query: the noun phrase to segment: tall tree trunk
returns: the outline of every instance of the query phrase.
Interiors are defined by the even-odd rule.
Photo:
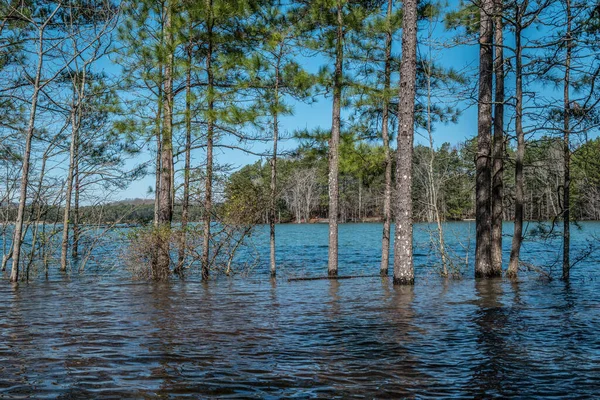
[[[572,25],[571,4],[570,0],[565,0],[567,17],[566,38],[566,53],[564,83],[564,105],[563,150],[563,164],[564,171],[563,194],[563,257],[562,280],[568,280],[570,275],[570,179],[570,159],[571,155],[570,150],[570,97],[569,93],[570,81],[571,56],[573,46],[571,34],[572,30]]]
[[[430,208],[432,212],[432,217],[429,222],[435,221],[437,228],[437,241],[436,245],[438,249],[442,265],[442,276],[448,277],[448,259],[445,247],[444,231],[442,223],[442,217],[438,205],[438,188],[436,184],[435,169],[435,152],[432,128],[431,91],[431,63],[427,67],[427,128],[430,150],[430,156],[428,162],[428,190],[430,193]],[[431,56],[429,59],[432,62]]]
[[[398,117],[397,159],[396,176],[397,198],[394,251],[394,284],[414,285],[413,247],[412,204],[412,164],[414,133],[414,114],[416,87],[417,12],[417,0],[404,0],[402,44],[402,58],[400,70],[400,81]]]
[[[164,81],[164,68],[161,57],[158,58],[158,80],[159,84],[157,90],[157,107],[155,121],[156,154],[155,165],[155,188],[154,211],[154,217],[153,222],[155,227],[158,227],[159,223],[161,189],[161,175],[162,167],[161,163],[162,149],[162,124],[164,97],[163,83]],[[160,44],[161,48],[164,47],[165,35],[165,26],[163,21],[162,28],[161,26],[162,32],[160,40]],[[154,269],[158,260],[158,249],[156,249],[156,253],[153,259],[153,267]]]
[[[446,250],[442,217],[438,204],[439,186],[436,181],[435,170],[435,163],[436,153],[434,145],[432,126],[432,67],[433,65],[432,48],[431,43],[428,46],[428,57],[424,67],[427,79],[427,130],[429,142],[429,158],[427,168],[427,175],[428,179],[427,190],[429,193],[429,200],[430,206],[428,211],[429,215],[429,222],[435,221],[437,228],[437,239],[435,244],[438,249],[442,266],[441,275],[445,277],[449,276],[448,267],[449,262]],[[429,24],[428,40],[431,41],[433,36],[433,17],[430,15]]]
[[[493,158],[492,181],[492,209],[491,256],[492,270],[494,275],[502,275],[502,250],[503,198],[503,180],[504,134],[503,130],[504,116],[504,73],[503,40],[503,23],[502,19],[503,5],[503,0],[495,0],[494,21],[495,19],[495,61],[494,65],[496,86],[495,91],[495,105],[493,148],[492,160]]]
[[[493,57],[492,40],[493,36],[492,15],[494,9],[493,0],[482,0],[480,14],[480,35],[479,40],[480,50],[478,117],[478,148],[476,162],[476,232],[475,277],[488,277],[496,275],[491,265],[491,156],[492,103]]]
[[[525,144],[523,126],[522,127],[523,113],[522,54],[521,36],[522,28],[522,17],[523,13],[526,9],[526,2],[521,7],[517,6],[516,18],[515,35],[516,67],[515,65],[516,85],[516,105],[515,128],[517,139],[517,146],[515,168],[515,205],[514,228],[508,271],[507,276],[511,278],[517,278],[520,256],[520,251],[523,233],[524,187],[523,165],[525,152]]]
[[[332,124],[331,137],[329,141],[329,175],[328,179],[329,187],[329,238],[328,261],[328,276],[337,276],[338,270],[338,224],[339,202],[339,148],[341,124],[341,102],[343,79],[343,43],[344,39],[343,24],[342,5],[341,0],[337,0],[337,25],[335,69],[334,74]]]
[[[213,30],[213,17],[212,0],[206,0],[208,16],[207,26],[208,40],[208,50],[206,58],[206,67],[208,80],[207,95],[208,104],[207,133],[207,143],[205,189],[204,216],[203,214],[204,224],[203,250],[202,257],[202,279],[207,280],[209,276],[211,224],[212,200],[213,157],[214,125],[213,115],[214,105],[214,80],[212,67],[213,47],[212,28]]]
[[[382,135],[384,151],[385,167],[385,184],[383,204],[383,223],[382,246],[382,252],[380,268],[380,274],[383,276],[388,276],[390,243],[391,219],[391,204],[392,182],[392,162],[389,141],[389,100],[388,96],[391,85],[391,61],[392,31],[391,20],[393,0],[388,0],[386,24],[385,62],[384,79],[384,99],[382,111]]]
[[[172,136],[173,128],[172,120],[173,110],[173,60],[172,13],[172,4],[168,0],[165,4],[165,8],[164,44],[168,53],[164,68],[164,81],[163,85],[164,89],[163,118],[163,123],[161,147],[161,165],[160,176],[158,226],[159,227],[158,238],[159,238],[158,261],[156,265],[156,269],[153,273],[153,279],[164,279],[168,277],[170,273],[170,232],[173,212],[172,191],[172,178],[173,156]]]
[[[69,234],[69,220],[73,187],[73,186],[76,140],[77,140],[77,129],[75,105],[73,105],[71,119],[72,131],[70,141],[71,139],[69,154],[69,165],[66,184],[65,203],[63,214],[63,227],[61,249],[60,269],[63,273],[67,269],[67,265]]]
[[[186,244],[187,228],[189,216],[190,179],[191,157],[191,84],[192,50],[190,45],[188,52],[186,78],[186,94],[185,117],[185,128],[186,132],[185,151],[184,180],[182,205],[181,228],[178,261],[177,267],[175,272],[180,275],[182,274],[186,255]]]
[[[35,127],[36,114],[39,95],[44,52],[43,46],[44,38],[44,26],[40,29],[38,38],[39,42],[37,57],[37,66],[31,102],[30,114],[26,134],[25,147],[23,157],[23,164],[21,173],[20,192],[19,204],[18,206],[13,239],[12,266],[10,280],[12,282],[18,281],[20,256],[23,237],[23,227],[29,180],[30,163],[32,143]]]
[[[84,69],[81,74],[74,77],[73,88],[73,100],[71,114],[71,132],[69,158],[69,164],[66,184],[65,203],[63,218],[63,226],[61,252],[60,271],[65,272],[67,268],[67,262],[69,246],[69,226],[71,210],[71,202],[73,190],[75,169],[79,135],[79,130],[81,115],[80,111],[85,89],[86,81],[86,74]]]
[[[280,51],[277,63],[275,73],[274,102],[275,101],[274,107],[272,115],[273,119],[273,149],[271,163],[270,201],[269,216],[270,238],[270,273],[273,278],[276,276],[276,242],[275,229],[276,207],[277,183],[277,150],[279,134],[279,122],[278,118],[279,114],[279,86],[281,53]]]

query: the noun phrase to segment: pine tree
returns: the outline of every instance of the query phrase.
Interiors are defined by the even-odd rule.
[[[248,59],[249,86],[256,89],[258,95],[256,107],[259,114],[265,114],[266,123],[271,131],[273,147],[269,164],[271,169],[270,176],[269,224],[270,236],[270,273],[272,277],[276,277],[276,259],[275,255],[276,243],[275,233],[276,207],[278,194],[277,175],[278,145],[280,137],[280,117],[292,114],[292,109],[285,99],[293,99],[299,101],[305,101],[309,99],[316,81],[315,77],[304,70],[296,59],[298,51],[298,33],[292,15],[287,14],[281,7],[274,6],[263,9],[254,29],[261,45],[253,56]]]
[[[394,251],[394,284],[410,285],[414,284],[414,274],[412,236],[412,163],[414,132],[414,117],[416,90],[417,58],[417,0],[405,0],[404,5],[402,32],[402,59],[400,71],[400,83],[398,117],[397,157],[396,176],[396,217]]]
[[[338,270],[338,222],[340,209],[339,204],[339,150],[342,125],[341,116],[343,93],[347,85],[347,79],[344,75],[344,65],[346,61],[344,49],[352,43],[352,34],[363,31],[365,21],[369,15],[380,7],[381,1],[319,0],[314,1],[302,0],[297,0],[297,8],[296,12],[301,22],[300,28],[307,33],[307,39],[305,45],[320,52],[328,57],[333,63],[333,68],[331,80],[332,104],[332,119],[331,132],[329,140],[329,174],[328,178],[329,196],[329,233],[328,276],[337,276]]]
[[[481,277],[494,276],[491,260],[491,161],[492,98],[493,58],[493,28],[492,17],[494,8],[492,0],[482,0],[480,6],[480,29],[479,40],[480,52],[478,114],[478,145],[476,161],[476,238],[475,261],[475,277]]]
[[[241,81],[240,75],[250,50],[258,45],[251,33],[256,14],[265,1],[259,0],[206,0],[200,4],[193,3],[186,6],[192,20],[196,26],[193,34],[198,50],[194,59],[197,63],[199,77],[191,85],[204,88],[197,98],[205,104],[199,111],[200,120],[197,124],[203,126],[206,133],[205,145],[206,157],[204,180],[203,244],[201,260],[203,279],[208,279],[212,262],[211,251],[212,242],[211,225],[215,215],[213,208],[213,184],[215,164],[214,151],[216,146],[238,147],[234,145],[219,144],[219,139],[227,136],[241,141],[248,138],[243,131],[244,126],[257,119],[257,112],[251,107],[246,107],[243,100],[249,85]]]
[[[504,11],[503,0],[495,0],[494,17],[494,37],[495,51],[494,70],[495,80],[493,142],[492,155],[492,209],[491,258],[492,268],[494,271],[494,275],[502,275],[502,240],[503,204],[504,182],[503,184],[504,162],[505,143],[504,130],[504,104],[505,100],[504,87],[504,48],[503,33],[504,25],[502,16]]]

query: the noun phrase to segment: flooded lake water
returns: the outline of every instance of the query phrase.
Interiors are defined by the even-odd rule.
[[[287,281],[288,277],[325,275],[327,226],[279,225],[281,270],[277,281],[268,280],[268,249],[262,229],[253,238],[262,262],[246,276],[223,277],[204,283],[194,278],[164,284],[135,282],[118,272],[34,280],[14,286],[4,280],[0,286],[0,398],[153,398],[178,396],[232,398],[506,398],[595,398],[600,391],[600,275],[595,254],[576,265],[571,283],[541,280],[536,273],[524,273],[518,283],[501,280],[475,281],[468,270],[463,280],[443,281],[437,278],[435,257],[431,256],[427,225],[421,225],[416,233],[416,286],[395,288],[389,279],[376,277],[343,280]],[[378,272],[381,225],[375,224],[341,226],[340,274],[369,274]],[[551,266],[558,250],[556,241],[529,240],[524,247],[525,258],[541,266]],[[470,241],[471,223],[449,226],[448,240],[458,259],[474,249]],[[589,223],[574,233],[574,252],[585,250],[600,224]],[[550,272],[560,274],[557,265]]]

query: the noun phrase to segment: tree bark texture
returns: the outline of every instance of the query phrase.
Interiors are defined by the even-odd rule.
[[[171,3],[167,1],[165,5],[164,44],[167,50],[167,59],[164,66],[164,72],[163,93],[164,97],[163,108],[163,122],[161,146],[161,159],[158,220],[158,258],[153,275],[153,279],[164,279],[170,275],[170,232],[173,212],[172,191],[173,146],[172,138],[173,128],[172,116],[173,118],[173,60],[172,7]]]
[[[384,81],[384,97],[382,111],[382,137],[384,150],[385,164],[385,181],[383,205],[383,220],[382,251],[380,269],[380,273],[383,277],[388,275],[389,262],[391,223],[391,206],[392,184],[392,164],[390,147],[389,142],[389,102],[388,95],[391,85],[391,58],[392,36],[391,18],[392,12],[393,0],[388,0],[386,24],[388,24],[386,33],[385,52]]]
[[[476,162],[476,231],[475,277],[489,277],[494,275],[491,262],[491,151],[492,111],[493,52],[492,46],[493,32],[492,16],[494,8],[492,0],[481,0],[480,13],[480,35],[479,39],[480,51],[479,84],[478,113],[478,136]]]
[[[336,276],[338,272],[338,224],[339,202],[339,148],[341,124],[341,100],[343,80],[343,42],[344,38],[343,27],[342,5],[341,0],[337,1],[337,30],[335,54],[335,64],[333,90],[333,104],[331,137],[329,141],[329,174],[328,178],[329,190],[329,237],[328,260],[328,276]]]
[[[503,27],[502,15],[503,7],[503,0],[495,0],[494,20],[495,24],[494,30],[495,42],[495,59],[494,64],[496,88],[495,86],[494,122],[492,181],[492,229],[491,260],[493,275],[502,275],[502,235],[503,213],[503,177],[504,165],[503,161],[504,153],[504,72]]]
[[[208,43],[208,50],[206,58],[206,69],[208,80],[207,94],[208,112],[206,159],[205,191],[204,212],[203,218],[204,222],[202,264],[202,279],[207,280],[209,276],[210,260],[211,217],[212,209],[212,190],[213,168],[214,122],[213,118],[214,102],[214,80],[212,67],[213,48],[212,29],[213,31],[212,0],[207,0],[206,3],[208,15],[207,25]]]
[[[512,278],[517,278],[520,257],[520,252],[523,234],[523,225],[524,203],[525,198],[524,189],[524,184],[523,165],[525,153],[525,143],[523,127],[523,95],[522,72],[522,47],[521,43],[522,19],[522,9],[517,9],[515,32],[515,42],[516,58],[515,62],[516,88],[515,100],[516,104],[515,111],[515,131],[517,138],[517,147],[515,165],[515,206],[514,227],[509,264],[507,275]]]
[[[414,285],[413,247],[412,195],[412,164],[414,133],[414,115],[416,88],[416,77],[417,63],[416,59],[417,41],[417,0],[405,0],[404,5],[402,42],[402,57],[400,71],[400,80],[398,118],[396,185],[397,190],[395,235],[394,248],[394,284]]]

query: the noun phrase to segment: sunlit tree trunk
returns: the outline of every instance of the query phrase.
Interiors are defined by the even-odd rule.
[[[341,100],[343,80],[343,42],[344,38],[343,27],[342,5],[341,0],[337,0],[337,28],[335,52],[335,64],[333,88],[333,100],[332,123],[331,137],[329,141],[329,175],[328,179],[329,185],[329,238],[328,261],[328,276],[337,276],[338,270],[338,224],[339,202],[339,147],[341,124]]]
[[[445,277],[449,275],[448,269],[449,259],[447,254],[442,221],[443,218],[439,206],[439,181],[436,177],[435,169],[436,151],[434,145],[432,126],[432,96],[433,62],[431,41],[433,37],[434,24],[430,15],[429,24],[428,41],[430,42],[428,46],[428,55],[427,59],[424,63],[424,72],[426,76],[427,94],[427,123],[426,127],[429,141],[429,158],[427,161],[427,176],[426,189],[429,201],[428,214],[428,222],[435,222],[437,227],[437,236],[435,245],[439,253],[442,266],[441,275]]]
[[[23,230],[25,210],[27,201],[31,152],[34,133],[37,108],[41,83],[41,76],[43,68],[44,50],[44,31],[46,26],[46,22],[38,31],[37,67],[34,82],[29,119],[25,136],[25,146],[22,161],[22,165],[19,202],[13,237],[12,265],[10,279],[13,283],[19,280],[19,267],[21,248],[23,237]],[[53,17],[51,15],[47,22]],[[58,8],[53,13],[57,12]]]
[[[414,135],[414,115],[416,88],[416,60],[417,38],[417,0],[405,0],[404,5],[402,43],[402,58],[400,70],[400,82],[398,116],[397,159],[396,176],[397,199],[394,251],[394,284],[414,285],[413,247],[412,243],[413,239],[412,202],[412,162]]]
[[[71,211],[71,201],[73,192],[75,173],[75,169],[79,136],[79,130],[81,115],[81,107],[85,90],[86,80],[85,67],[81,72],[73,77],[73,94],[71,116],[71,132],[69,154],[69,164],[67,176],[65,196],[65,206],[63,212],[63,226],[61,250],[60,270],[64,272],[67,268],[67,264],[69,245],[69,230]]]
[[[161,159],[159,198],[158,226],[160,230],[158,234],[159,240],[158,258],[155,271],[153,271],[153,279],[164,279],[168,277],[170,273],[170,240],[169,240],[173,210],[172,193],[172,183],[173,151],[172,139],[173,127],[172,119],[173,113],[173,62],[172,5],[168,0],[165,4],[165,11],[164,42],[167,53],[167,58],[165,62],[164,69],[163,96],[164,94],[163,111],[163,124],[160,156]]]
[[[279,122],[278,118],[279,114],[279,90],[280,70],[281,52],[275,69],[274,108],[272,113],[273,123],[273,145],[272,156],[270,164],[271,168],[270,197],[269,217],[270,237],[270,271],[271,277],[276,277],[276,242],[275,229],[276,207],[277,181],[277,150],[279,135]]]
[[[212,36],[213,24],[213,17],[212,0],[206,0],[208,18],[207,23],[208,49],[206,57],[206,69],[208,81],[207,94],[208,111],[207,126],[206,168],[205,187],[204,216],[203,214],[204,224],[203,251],[201,260],[202,266],[202,279],[207,280],[209,276],[211,225],[212,201],[213,158],[214,126],[213,114],[214,106],[214,80],[212,67],[213,47],[213,40]]]
[[[38,222],[42,221],[45,213],[47,212],[46,205],[42,205],[43,202],[42,193],[44,189],[44,181],[46,174],[48,161],[53,148],[52,144],[44,152],[41,158],[42,159],[34,198],[30,207],[30,215],[26,225],[25,233],[28,229],[28,226],[33,222],[34,225],[32,231],[31,236],[29,258],[25,268],[25,279],[29,281],[29,274],[30,268],[36,257],[36,251],[38,250],[37,243],[39,236],[40,225],[42,227],[42,232],[45,233],[45,223],[41,225]],[[42,242],[42,256],[41,258],[45,260],[45,255],[47,248]]]
[[[191,158],[191,103],[192,99],[191,88],[192,47],[188,47],[188,63],[186,73],[186,93],[185,116],[185,129],[186,133],[185,148],[184,182],[183,187],[182,211],[181,222],[181,228],[178,261],[177,267],[175,273],[182,275],[186,254],[186,246],[187,228],[189,217],[190,178]]]
[[[391,85],[391,58],[392,36],[391,19],[393,0],[388,0],[387,17],[387,26],[385,50],[384,91],[384,99],[382,111],[382,135],[384,151],[385,165],[385,177],[383,207],[383,223],[382,246],[382,252],[380,268],[380,272],[382,276],[388,276],[390,243],[391,219],[392,174],[392,161],[390,148],[389,127],[389,100],[388,95]]]

